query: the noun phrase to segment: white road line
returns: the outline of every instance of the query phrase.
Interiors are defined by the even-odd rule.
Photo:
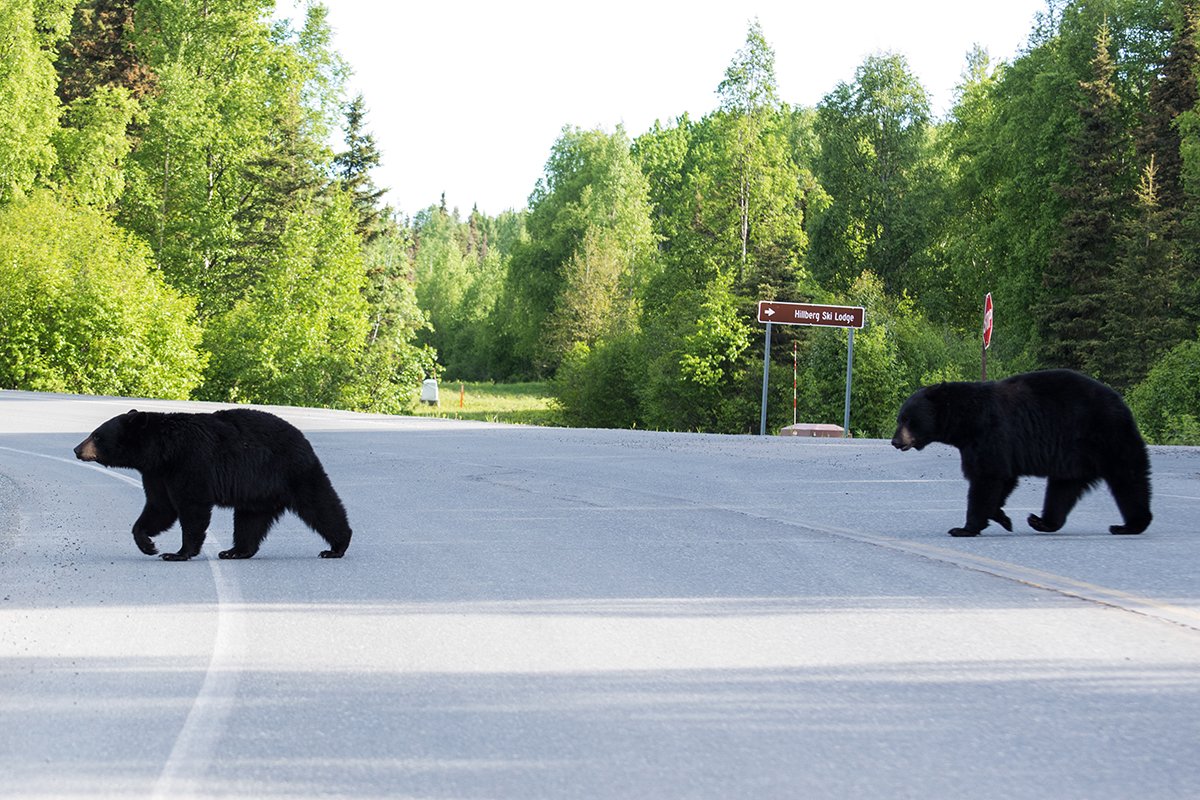
[[[246,638],[244,615],[240,613],[242,598],[239,585],[222,569],[215,542],[208,542],[205,547],[216,591],[217,617],[212,652],[201,688],[194,699],[183,726],[161,771],[153,793],[154,799],[196,797],[200,775],[213,756],[217,739],[234,704],[238,679],[237,669],[231,665],[236,654],[244,649]],[[4,446],[0,446],[0,450],[64,463],[97,471],[113,479],[142,488],[141,480],[87,462]]]
[[[246,639],[245,616],[237,611],[243,605],[239,586],[221,569],[215,543],[208,543],[205,549],[212,549],[207,560],[211,569],[217,594],[217,625],[210,659],[203,682],[157,781],[153,795],[155,799],[198,797],[201,774],[214,757],[217,740],[234,705],[238,680],[238,670],[233,665],[236,654],[244,650]]]

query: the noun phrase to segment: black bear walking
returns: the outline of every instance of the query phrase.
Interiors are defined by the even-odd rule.
[[[1011,532],[1012,524],[1002,508],[1021,476],[1040,476],[1048,478],[1042,515],[1029,514],[1028,525],[1041,532],[1059,531],[1080,496],[1103,480],[1107,483],[1125,523],[1109,527],[1112,534],[1140,534],[1150,525],[1150,466],[1146,447],[1129,409],[1117,392],[1100,382],[1071,370],[1046,370],[1017,375],[997,382],[942,383],[917,390],[901,407],[892,445],[900,450],[921,449],[932,441],[953,445],[960,450],[963,475],[970,482],[965,526],[949,530],[951,536],[976,536],[992,519]]]
[[[271,527],[287,509],[292,511],[326,540],[331,548],[320,553],[323,558],[341,558],[349,545],[352,534],[343,505],[307,438],[295,426],[272,414],[250,409],[232,409],[206,414],[140,412],[135,409],[106,421],[73,450],[77,458],[106,466],[136,469],[141,473],[147,503],[131,529],[138,548],[149,556],[158,552],[152,539],[179,521],[183,533],[180,551],[161,555],[165,560],[186,560],[200,553],[214,506],[234,508],[233,548],[219,552],[220,559],[252,558]]]

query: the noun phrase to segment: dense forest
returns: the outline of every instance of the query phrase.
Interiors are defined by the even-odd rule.
[[[812,108],[781,98],[767,34],[756,21],[714,86],[714,110],[698,120],[685,115],[640,132],[564,127],[524,208],[492,217],[435,203],[409,217],[391,208],[370,174],[381,162],[364,97],[346,97],[347,66],[332,47],[325,7],[313,2],[301,21],[273,21],[273,0],[2,0],[0,21],[0,388],[313,405],[393,412],[410,408],[421,378],[550,380],[565,424],[728,432],[757,431],[763,355],[756,301],[774,299],[864,306],[868,324],[855,335],[853,426],[854,435],[889,435],[899,402],[919,384],[979,378],[982,298],[993,293],[997,324],[988,360],[989,378],[1052,365],[1083,370],[1124,392],[1151,441],[1200,445],[1200,0],[1079,0],[1048,3],[1017,58],[998,64],[978,48],[967,54],[953,108],[940,120],[901,53],[873,54]],[[845,330],[788,326],[772,336],[771,426],[791,422],[794,354],[801,418],[840,422],[847,341]]]

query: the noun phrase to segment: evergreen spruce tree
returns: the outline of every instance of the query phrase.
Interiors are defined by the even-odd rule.
[[[1040,362],[1045,366],[1075,368],[1103,379],[1101,351],[1108,345],[1101,329],[1111,303],[1106,296],[1117,255],[1117,224],[1124,206],[1124,158],[1126,150],[1119,98],[1114,87],[1115,67],[1110,53],[1111,37],[1107,22],[1096,33],[1094,56],[1091,61],[1092,80],[1080,82],[1079,125],[1069,143],[1075,166],[1070,182],[1056,187],[1069,209],[1061,222],[1058,240],[1043,273],[1042,291],[1036,314],[1040,339]]]
[[[1111,276],[1105,283],[1106,308],[1103,315],[1101,332],[1106,345],[1096,352],[1097,372],[1109,383],[1121,390],[1129,389],[1142,380],[1156,361],[1179,342],[1189,338],[1194,328],[1180,309],[1183,263],[1180,247],[1171,235],[1178,227],[1177,212],[1162,203],[1156,160],[1152,157],[1144,170],[1136,195],[1135,213],[1122,225],[1118,238],[1118,261]]]
[[[56,65],[59,76],[58,95],[64,105],[93,93],[96,88],[107,86],[124,87],[134,99],[140,99],[154,88],[154,76],[149,67],[138,58],[132,40],[136,0],[84,0],[75,9],[69,38],[61,45]]]
[[[345,114],[347,150],[335,156],[334,163],[335,171],[344,188],[351,193],[353,204],[359,218],[358,230],[365,243],[372,242],[386,230],[389,216],[379,202],[387,190],[378,188],[371,178],[370,171],[381,164],[382,158],[374,137],[365,127],[367,113],[363,97],[360,93],[347,105]]]
[[[1180,114],[1194,109],[1200,99],[1200,87],[1198,71],[1200,64],[1200,50],[1197,45],[1197,34],[1200,23],[1200,3],[1195,0],[1181,0],[1178,4],[1178,20],[1175,25],[1172,43],[1160,74],[1149,94],[1150,105],[1145,124],[1139,133],[1138,149],[1141,163],[1147,163],[1152,157],[1155,164],[1155,187],[1158,206],[1172,214],[1182,212],[1185,202],[1181,140],[1178,119]]]

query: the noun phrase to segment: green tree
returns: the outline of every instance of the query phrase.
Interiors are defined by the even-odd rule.
[[[70,206],[41,189],[22,200],[0,206],[0,386],[33,390],[184,399],[199,382],[205,359],[198,351],[201,330],[194,318],[194,304],[164,284],[154,267],[151,253],[145,244],[116,227],[104,214],[92,209]]]
[[[748,432],[756,428],[758,410],[751,384],[750,360],[743,357],[751,346],[752,332],[741,311],[739,298],[733,293],[733,275],[727,274],[716,278],[711,285],[683,289],[674,296],[666,313],[645,321],[644,343],[647,375],[640,394],[642,413],[646,426],[659,429],[724,432]]]
[[[383,413],[396,413],[411,408],[414,388],[425,377],[434,373],[436,351],[419,341],[421,333],[428,328],[427,314],[418,306],[409,254],[411,243],[407,230],[392,219],[382,234],[371,241],[364,249],[367,280],[364,293],[368,308],[369,335],[354,391],[348,403],[351,407]]]
[[[65,0],[8,0],[0,5],[0,40],[3,56],[0,60],[0,203],[21,197],[33,188],[38,178],[49,173],[56,162],[51,139],[58,126],[60,107],[55,91],[57,80],[53,62],[57,43],[66,33],[70,18],[70,3]]]
[[[923,258],[937,233],[942,212],[921,189],[936,183],[931,152],[930,106],[926,93],[900,54],[869,56],[856,72],[854,83],[840,83],[818,106],[817,130],[822,144],[816,174],[832,201],[810,227],[813,266],[817,277],[828,285],[847,286],[865,269],[881,277],[889,292],[923,285]]]
[[[947,121],[942,127],[938,139],[949,177],[946,188],[947,218],[942,258],[943,266],[934,282],[926,285],[921,293],[922,303],[940,321],[962,329],[979,313],[984,296],[991,291],[1001,303],[1013,298],[1004,292],[1000,259],[994,248],[996,219],[1003,211],[998,205],[994,162],[989,157],[997,124],[997,91],[1005,74],[1005,66],[994,64],[985,50],[976,47],[968,54],[966,68],[956,92],[956,102]],[[1011,337],[1004,347],[1006,352],[1012,349]]]
[[[632,428],[644,425],[641,408],[640,393],[646,377],[641,338],[635,335],[618,335],[598,341],[592,348],[580,341],[565,355],[553,381],[552,390],[563,420],[569,427]]]
[[[169,281],[197,298],[206,317],[228,310],[270,266],[270,249],[277,245],[295,209],[311,201],[317,173],[328,168],[329,150],[324,144],[334,103],[327,95],[340,91],[338,63],[326,50],[330,38],[323,6],[310,7],[303,30],[294,34],[286,24],[268,25],[269,0],[209,0],[201,5],[182,0],[140,0],[136,17],[136,49],[157,77],[157,91],[145,100],[146,122],[127,169],[127,189],[121,205],[121,221],[150,241]]]
[[[61,45],[56,66],[59,76],[58,95],[64,105],[86,97],[102,87],[121,88],[138,101],[154,90],[154,76],[146,64],[140,60],[134,48],[133,35],[136,0],[82,0],[75,9],[69,38]]]
[[[558,335],[577,308],[574,299],[595,291],[607,296],[613,314],[600,327],[625,318],[655,269],[654,246],[646,179],[632,157],[629,140],[620,127],[612,134],[566,128],[556,144],[531,199],[526,223],[530,238],[515,248],[509,268],[510,313],[517,320],[513,328],[518,357],[535,373],[551,374],[569,348],[582,338]],[[607,260],[603,268],[588,270],[589,258],[602,256]],[[597,286],[583,289],[578,283],[595,280]],[[573,288],[566,294],[570,266]]]
[[[1053,5],[1038,22],[1023,53],[1013,61],[967,79],[945,136],[954,184],[952,220],[947,230],[943,273],[952,277],[956,295],[946,297],[947,319],[975,327],[983,291],[991,291],[1003,314],[992,355],[1013,368],[1025,369],[1047,364],[1043,313],[1054,298],[1064,299],[1070,282],[1053,276],[1047,286],[1043,274],[1059,269],[1055,253],[1064,247],[1065,217],[1077,208],[1064,190],[1081,184],[1080,145],[1084,120],[1080,109],[1089,103],[1083,84],[1095,82],[1096,33],[1103,23],[1108,23],[1115,69],[1110,80],[1117,102],[1109,107],[1124,145],[1120,148],[1121,184],[1110,188],[1125,198],[1113,212],[1126,217],[1134,200],[1130,190],[1142,165],[1132,162],[1131,133],[1148,114],[1148,98],[1166,54],[1170,36],[1164,36],[1164,3],[1154,0],[1077,0]]]
[[[454,364],[457,358],[453,342],[462,322],[464,299],[472,282],[472,259],[464,250],[459,234],[460,223],[448,213],[437,207],[431,207],[417,214],[413,230],[416,245],[413,269],[416,298],[420,307],[428,316],[431,326],[423,335],[423,340],[439,353],[443,364]]]
[[[374,138],[365,128],[366,110],[363,97],[360,93],[346,106],[345,115],[347,150],[334,157],[334,170],[344,189],[350,192],[359,218],[358,231],[368,244],[384,232],[388,216],[380,202],[387,190],[378,188],[371,179],[370,171],[382,164],[382,157]]]
[[[1129,393],[1128,400],[1143,435],[1151,442],[1161,444],[1200,445],[1200,339],[1194,339],[1177,344],[1153,366],[1146,378]]]
[[[136,111],[136,104],[122,87],[102,86],[89,95],[78,97],[69,104],[63,117],[63,125],[51,137],[58,155],[54,178],[63,191],[81,204],[107,208],[115,204],[124,191],[124,159],[129,154],[131,144],[126,131]]]
[[[762,173],[763,167],[759,144],[771,114],[778,105],[774,52],[767,43],[760,24],[756,20],[750,25],[744,47],[738,51],[718,87],[721,110],[733,118],[735,150],[732,164],[736,189],[736,200],[738,215],[738,237],[741,244],[741,265],[744,270],[748,255],[751,219],[752,185]]]
[[[1037,308],[1041,336],[1040,359],[1044,365],[1079,369],[1107,380],[1103,350],[1109,346],[1100,330],[1109,306],[1107,292],[1114,271],[1117,227],[1126,207],[1124,170],[1130,145],[1121,118],[1121,105],[1114,82],[1115,67],[1111,55],[1111,33],[1106,23],[1097,29],[1091,79],[1080,84],[1084,94],[1078,107],[1080,125],[1070,140],[1075,170],[1071,180],[1057,187],[1070,209],[1063,219],[1058,242],[1046,266],[1043,280],[1044,290]]]
[[[1111,274],[1103,286],[1104,310],[1099,327],[1103,344],[1096,352],[1097,373],[1119,390],[1126,390],[1144,378],[1151,365],[1176,344],[1186,339],[1196,327],[1194,318],[1189,319],[1184,310],[1188,280],[1187,267],[1177,240],[1178,224],[1176,210],[1161,204],[1156,161],[1153,153],[1136,191],[1137,204],[1133,212],[1121,225],[1116,236],[1117,258]]]
[[[277,260],[268,274],[228,311],[210,321],[205,332],[204,346],[212,354],[200,397],[220,401],[352,407],[362,398],[354,387],[361,377],[361,362],[371,331],[367,303],[363,293],[366,277],[350,199],[339,193],[327,203],[298,208],[283,234]]]
[[[720,108],[697,123],[681,117],[673,128],[658,124],[635,142],[635,151],[649,182],[663,265],[670,275],[658,285],[667,291],[683,282],[709,284],[718,273],[733,274],[735,292],[747,298],[790,296],[808,283],[803,266],[807,245],[804,223],[811,197],[820,189],[811,173],[811,158],[818,148],[808,116],[795,113],[777,100],[773,54],[757,21],[750,25],[745,46],[737,52],[718,88]]]

